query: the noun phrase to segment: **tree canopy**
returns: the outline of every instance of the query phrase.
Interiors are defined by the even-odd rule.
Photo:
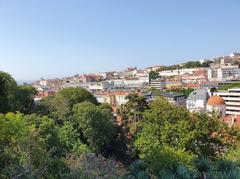
[[[3,72],[0,72],[0,111],[1,113],[5,113],[10,111],[14,111],[16,107],[15,101],[17,89],[17,84],[15,80],[8,74]]]
[[[155,71],[150,71],[149,74],[149,79],[152,80],[157,79],[159,77],[159,73]]]
[[[191,166],[191,163],[195,157],[200,156],[216,157],[218,155],[224,152],[225,147],[227,147],[231,140],[223,140],[227,137],[234,137],[234,136],[225,124],[214,117],[210,117],[205,114],[190,114],[186,109],[174,106],[164,99],[160,97],[152,102],[148,110],[144,111],[144,119],[140,125],[142,129],[139,134],[135,142],[135,145],[139,153],[140,158],[142,159],[156,172],[165,167],[171,167],[177,163],[183,165]]]
[[[115,130],[114,124],[112,122],[111,115],[106,113],[106,112],[102,106],[96,106],[92,103],[88,102],[85,102],[74,105],[73,110],[74,113],[73,118],[74,122],[77,124],[79,132],[82,134],[83,141],[87,141],[86,142],[93,150],[94,151],[99,152],[101,151],[109,145],[116,135]]]
[[[94,104],[98,104],[97,100],[96,99],[91,93],[86,90],[82,88],[66,88],[57,93],[55,96],[51,96],[42,100],[36,109],[39,114],[44,114],[54,118],[54,119],[62,121],[66,120],[72,113],[72,109],[74,105],[82,102],[86,101],[90,102]]]

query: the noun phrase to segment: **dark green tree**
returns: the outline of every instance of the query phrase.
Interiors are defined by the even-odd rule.
[[[120,107],[118,112],[122,120],[122,127],[126,134],[128,133],[132,135],[135,135],[137,131],[137,125],[139,121],[143,119],[143,113],[148,107],[148,105],[144,96],[139,96],[139,95],[135,93],[131,93],[125,98],[129,101],[128,102]]]
[[[200,62],[198,61],[190,61],[188,62],[183,65],[185,69],[186,68],[192,68],[201,67],[202,66]]]
[[[151,178],[149,172],[146,170],[148,170],[147,166],[143,161],[139,160],[134,162],[128,167],[128,173],[122,178],[127,179],[149,179]]]
[[[4,72],[0,72],[0,113],[12,112],[15,111],[16,107],[15,98],[16,100],[17,85],[16,81],[8,74]]]
[[[155,71],[150,71],[149,74],[149,78],[150,80],[155,79],[157,79],[159,77],[159,73]]]
[[[27,114],[33,112],[33,111],[35,107],[34,97],[35,97],[37,93],[36,89],[31,86],[24,85],[22,86],[18,86],[16,96],[16,110],[17,110],[23,113]]]
[[[104,151],[105,148],[108,147],[113,140],[116,136],[116,130],[115,126],[112,121],[111,116],[110,114],[107,114],[105,110],[103,111],[100,107],[96,106],[92,103],[88,102],[84,102],[74,105],[73,110],[73,119],[75,124],[76,124],[81,136],[82,141],[89,145],[92,149],[92,150],[96,152],[100,152]]]
[[[211,64],[214,63],[214,62],[210,60],[207,60],[203,62],[201,66],[204,67],[210,67]]]

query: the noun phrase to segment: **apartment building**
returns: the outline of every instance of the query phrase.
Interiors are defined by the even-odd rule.
[[[71,88],[71,87],[75,88],[80,87],[80,88],[84,88],[93,93],[100,91],[106,91],[110,90],[114,88],[112,83],[106,82],[87,82],[85,83],[65,83],[63,86],[63,88]]]
[[[185,107],[186,105],[186,96],[183,94],[176,92],[161,92],[161,95],[167,99],[171,104],[181,107]]]
[[[225,81],[232,78],[239,77],[240,75],[240,70],[238,66],[226,66],[224,67],[214,68],[208,69],[208,80],[211,81]]]
[[[166,88],[166,79],[162,78],[157,78],[159,79],[151,80],[150,85],[151,89],[152,88],[160,89],[161,90]]]
[[[37,91],[37,94],[34,99],[36,101],[38,101],[46,97],[55,95],[56,91],[55,91],[51,89],[47,86],[38,86],[40,87],[35,87]]]
[[[130,92],[124,91],[117,91],[115,92],[99,92],[95,93],[95,97],[97,98],[98,102],[103,103],[108,103],[113,107],[119,106],[126,103],[128,100],[126,98]]]
[[[226,106],[226,114],[229,115],[240,115],[240,88],[234,88],[232,89],[228,89],[228,91],[223,91],[215,92],[214,95],[222,97],[224,99]]]
[[[183,86],[183,83],[181,79],[173,78],[174,79],[170,78],[169,78],[167,79],[166,80],[166,88],[169,89],[181,87]]]
[[[196,90],[191,93],[187,99],[187,103],[186,105],[187,109],[191,112],[206,112],[207,101],[209,97],[209,94],[207,90],[205,89],[198,89],[200,90]]]
[[[124,86],[130,88],[142,88],[144,85],[145,84],[144,81],[139,80],[139,78],[135,77],[125,77],[124,80]]]
[[[187,68],[189,69],[184,69],[168,70],[160,71],[159,74],[159,76],[175,76],[182,75],[186,73],[192,74],[197,71],[205,70],[207,68]]]

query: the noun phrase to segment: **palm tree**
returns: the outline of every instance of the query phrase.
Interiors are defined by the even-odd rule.
[[[178,165],[174,166],[170,169],[162,169],[159,173],[158,178],[161,179],[188,179],[195,178],[195,173],[190,171],[189,170],[186,166],[177,164]]]
[[[201,179],[207,179],[207,176],[210,169],[210,165],[208,159],[206,157],[202,157],[198,159],[195,161],[195,163],[196,167],[201,174]]]
[[[123,177],[126,179],[150,179],[150,176],[147,170],[147,167],[143,161],[139,160],[137,161],[136,161],[130,165],[128,169],[128,173]]]
[[[216,166],[216,172],[218,176],[215,177],[218,177],[220,179],[239,179],[240,177],[240,168],[238,163],[236,162],[231,161],[222,159],[222,160],[217,161]]]

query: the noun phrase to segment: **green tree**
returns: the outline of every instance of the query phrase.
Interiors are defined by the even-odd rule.
[[[81,135],[82,141],[89,145],[93,150],[93,151],[100,152],[104,150],[112,141],[115,138],[116,134],[116,129],[113,123],[111,118],[109,118],[111,115],[102,110],[101,107],[96,106],[92,103],[88,102],[84,102],[74,105],[73,110],[74,113],[73,116],[74,123],[77,124],[78,129]]]
[[[182,164],[186,164],[190,165],[193,155],[189,152],[185,151],[186,147],[193,137],[194,133],[191,128],[190,119],[189,121],[190,115],[185,109],[176,107],[170,104],[163,98],[159,97],[159,98],[152,102],[148,110],[144,114],[145,118],[141,124],[142,130],[138,136],[135,142],[136,147],[139,152],[140,157],[156,172],[161,168],[168,167],[177,163]]]
[[[186,145],[187,150],[191,151],[195,154],[199,156],[205,156],[211,158],[215,158],[221,155],[225,154],[228,149],[235,144],[235,140],[237,136],[237,135],[236,131],[230,128],[221,120],[215,116],[210,116],[206,114],[202,114],[196,113],[190,117],[192,129],[194,132],[194,136],[187,146]]]
[[[142,129],[135,142],[135,145],[139,153],[140,158],[142,159],[156,172],[161,168],[167,167],[168,168],[177,163],[177,164],[191,166],[193,159],[197,156],[208,156],[212,158],[216,157],[219,155],[223,154],[231,143],[233,135],[227,126],[221,121],[216,118],[208,116],[204,114],[195,114],[191,115],[186,109],[177,107],[170,104],[163,98],[160,97],[152,102],[148,110],[144,114],[144,119],[141,123]]]
[[[4,176],[10,177],[11,174],[22,169],[26,167],[28,163],[28,159],[27,150],[25,147],[28,143],[29,139],[29,133],[30,133],[29,129],[26,125],[23,115],[19,114],[8,113],[7,115],[0,114],[0,168],[0,174],[2,174],[2,178]]]
[[[159,73],[155,71],[150,71],[149,74],[149,78],[150,80],[155,79],[157,79],[159,77]]]
[[[125,134],[135,135],[137,131],[137,123],[143,119],[143,113],[148,107],[148,105],[144,96],[139,96],[139,95],[135,93],[130,93],[126,98],[128,102],[120,107],[118,111],[118,113],[120,116],[122,120],[122,127],[124,131]]]
[[[190,61],[188,62],[183,65],[185,69],[186,68],[191,68],[202,67],[201,63],[198,61]]]
[[[46,116],[41,117],[41,116],[33,114],[34,115],[27,116],[27,121],[28,119],[29,125],[33,126],[35,130],[35,134],[36,139],[43,143],[44,146],[46,150],[50,155],[52,157],[60,157],[65,156],[68,150],[67,150],[70,144],[64,142],[68,142],[71,143],[71,141],[75,138],[73,138],[69,141],[66,141],[66,139],[63,139],[68,137],[68,135],[73,136],[73,134],[68,134],[70,133],[68,129],[71,127],[67,125],[69,124],[64,125],[61,127],[57,125],[56,124],[54,120]],[[75,131],[70,131],[73,132]]]
[[[17,84],[15,80],[8,74],[4,72],[0,72],[0,113],[4,113],[11,112],[15,111],[16,106],[15,101],[17,88]]]
[[[35,97],[37,93],[36,89],[31,86],[24,85],[22,86],[18,86],[16,96],[16,110],[17,110],[23,113],[28,113],[26,114],[33,112],[33,111],[35,107],[34,97]]]
[[[37,137],[36,132],[37,134],[36,128],[29,124],[28,117],[24,115],[19,113],[15,114],[11,113],[4,114],[0,114],[0,152],[1,150],[0,157],[0,178],[13,178],[17,176],[22,177],[28,177],[26,176],[32,177],[40,174],[42,169],[46,170],[45,169],[50,160],[48,152],[45,149],[45,141]]]
[[[214,62],[210,60],[207,60],[203,62],[201,66],[204,67],[210,67],[211,64],[214,63]]]
[[[55,120],[64,121],[72,115],[72,109],[74,105],[82,102],[86,101],[90,102],[94,104],[98,104],[97,100],[96,99],[91,93],[86,90],[82,88],[67,88],[58,92],[55,96],[47,98],[41,101],[38,105],[36,111],[40,114],[44,114],[55,119]]]
[[[8,74],[3,72],[0,72],[0,113],[4,113],[11,112],[19,111],[23,113],[30,113],[33,111],[34,107],[34,98],[36,94],[36,90],[33,87],[29,86],[17,86],[17,84],[15,80]]]
[[[133,144],[135,137],[136,137],[139,130],[139,123],[143,118],[143,113],[148,107],[148,105],[144,96],[140,96],[135,93],[131,93],[133,94],[129,94],[126,98],[128,101],[127,103],[121,106],[118,110],[118,115],[121,119],[121,123],[119,132],[121,137],[121,141],[126,145],[121,145],[126,147],[124,147],[124,148],[127,154],[131,156],[131,158],[136,156],[135,151],[134,145]]]
[[[235,161],[240,160],[240,140],[238,139],[235,145],[231,147],[229,151],[227,152],[226,159],[233,161]],[[239,133],[238,135],[240,136]]]

